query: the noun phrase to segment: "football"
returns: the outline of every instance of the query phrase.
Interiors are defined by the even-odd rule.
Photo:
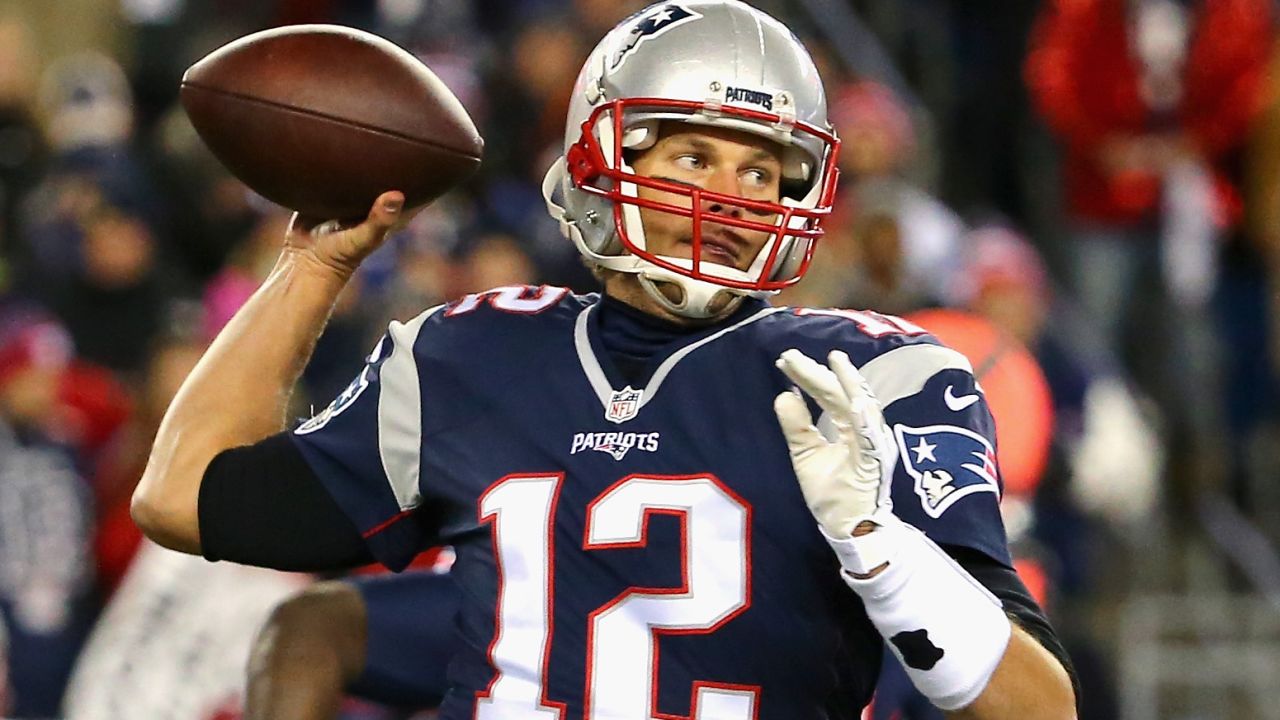
[[[347,27],[328,25],[297,25],[250,34],[221,47],[191,66],[181,80],[180,101],[197,132],[218,159],[251,189],[275,203],[314,218],[346,220],[364,218],[378,195],[390,189],[404,192],[408,208],[428,203],[470,177],[480,165],[484,142],[461,103],[434,73],[407,51],[376,35]]]

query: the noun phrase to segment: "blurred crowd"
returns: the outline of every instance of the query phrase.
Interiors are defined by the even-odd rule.
[[[865,309],[908,318],[968,355],[997,417],[1008,529],[1026,576],[1064,632],[1090,691],[1082,718],[1117,717],[1102,608],[1143,580],[1176,591],[1181,578],[1148,566],[1194,541],[1204,498],[1225,498],[1241,523],[1280,541],[1280,402],[1280,78],[1275,13],[1270,0],[1051,0],[1011,4],[985,0],[763,0],[756,4],[793,23],[823,67],[832,120],[842,140],[842,196],[808,277],[778,298],[780,303]],[[295,395],[295,415],[305,418],[343,389],[386,324],[467,292],[503,285],[547,283],[593,291],[593,278],[544,212],[538,184],[561,149],[571,84],[588,49],[616,22],[647,3],[624,0],[0,0],[0,668],[0,716],[236,718],[234,688],[208,670],[207,692],[165,703],[165,681],[136,677],[166,651],[194,667],[214,656],[241,657],[266,610],[303,580],[269,573],[233,576],[146,545],[128,518],[128,500],[165,407],[209,341],[254,290],[276,258],[290,214],[252,194],[209,155],[175,101],[182,70],[224,42],[267,26],[334,21],[379,32],[419,55],[462,100],[486,138],[486,158],[478,176],[425,211],[366,263],[341,300]],[[252,586],[257,601],[218,603],[219,612],[174,608]],[[115,698],[156,696],[155,715],[116,714]],[[193,637],[157,649],[156,628],[179,624]],[[1250,577],[1227,576],[1241,590]]]

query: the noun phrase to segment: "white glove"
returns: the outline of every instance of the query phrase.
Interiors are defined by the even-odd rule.
[[[889,493],[897,452],[879,404],[866,381],[843,351],[832,351],[828,357],[830,369],[793,348],[782,353],[776,364],[794,383],[817,402],[834,431],[826,438],[815,425],[807,405],[797,392],[783,392],[775,400],[775,411],[788,445],[794,470],[809,508],[825,533],[832,539],[850,538],[855,527],[864,520],[876,521],[872,516],[891,511]]]

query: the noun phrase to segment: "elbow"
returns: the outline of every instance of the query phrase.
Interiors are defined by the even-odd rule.
[[[1044,678],[1040,684],[1043,702],[1043,714],[1039,716],[1047,720],[1077,720],[1077,699],[1071,677],[1063,665],[1055,658],[1049,658],[1048,662],[1053,666],[1047,672],[1048,677]]]
[[[1059,694],[1058,711],[1057,716],[1066,720],[1078,720],[1078,706],[1079,698],[1076,697],[1075,689],[1065,670],[1062,670],[1062,681],[1059,687],[1060,692]]]
[[[183,503],[165,497],[155,490],[155,483],[151,482],[144,476],[131,498],[130,511],[132,520],[147,538],[166,548],[190,554],[201,554],[198,526],[198,517],[195,502]]]

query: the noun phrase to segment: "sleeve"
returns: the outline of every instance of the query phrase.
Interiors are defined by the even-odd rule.
[[[996,456],[995,424],[968,360],[956,351],[932,343],[916,342],[897,347],[866,362],[861,369],[880,401],[899,453],[891,491],[895,514],[930,537],[936,544],[972,548],[1005,565],[1012,565],[999,507],[1002,487]]]
[[[366,663],[362,674],[349,689],[351,693],[368,700],[401,707],[425,708],[437,706],[448,689],[447,669],[457,646],[454,620],[460,604],[460,592],[451,575],[422,571],[413,571],[397,576],[380,576],[354,580],[353,584],[365,600],[367,623]]]
[[[199,490],[198,513],[202,552],[206,558],[289,571],[318,571],[340,569],[366,564],[372,560],[359,533],[317,479],[285,434],[278,434],[253,445],[227,450],[214,457],[206,470]]]
[[[290,436],[310,468],[363,537],[373,557],[392,570],[402,570],[420,550],[435,539],[415,513],[422,501],[419,483],[422,446],[422,398],[414,347],[426,322],[439,308],[434,308],[407,323],[394,322],[366,360],[365,365],[355,379],[328,407],[296,428]]]

